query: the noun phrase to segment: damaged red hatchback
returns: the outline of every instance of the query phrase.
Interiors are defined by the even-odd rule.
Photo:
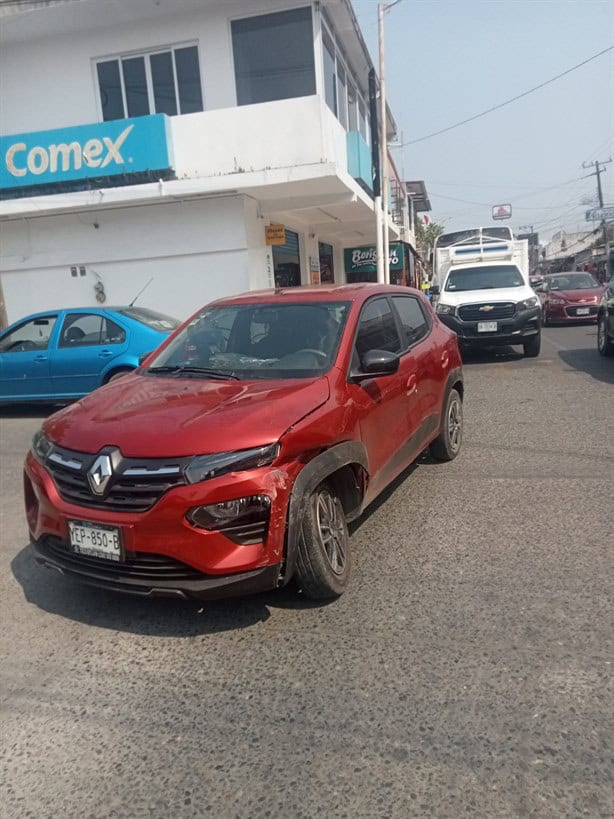
[[[92,585],[140,595],[212,598],[277,588],[294,577],[307,596],[322,600],[340,595],[348,584],[351,560],[347,523],[357,518],[382,490],[429,446],[435,459],[450,460],[457,456],[462,442],[463,377],[456,336],[440,322],[422,294],[405,288],[364,284],[251,293],[218,301],[198,312],[134,372],[49,417],[35,437],[25,465],[25,504],[35,555],[40,563]]]

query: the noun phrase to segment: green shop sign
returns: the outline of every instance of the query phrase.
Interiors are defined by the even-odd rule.
[[[376,246],[362,246],[354,248],[346,248],[344,252],[345,270],[346,274],[375,273],[377,270]],[[389,248],[389,262],[391,271],[399,271],[403,269],[403,247],[401,243],[392,243]]]

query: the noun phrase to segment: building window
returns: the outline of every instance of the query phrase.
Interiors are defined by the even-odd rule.
[[[192,113],[203,110],[203,102],[197,46],[186,46],[140,55],[114,58],[96,63],[103,121],[148,115],[152,113],[164,113],[171,115]]]
[[[238,106],[311,95],[316,94],[314,50],[311,8],[307,7],[281,12],[232,21],[232,37]]]
[[[359,91],[359,85],[345,58],[342,57],[340,48],[335,44],[335,40],[327,24],[322,27],[324,94],[326,103],[337,117],[346,131],[359,131],[367,140],[367,120],[366,105]]]

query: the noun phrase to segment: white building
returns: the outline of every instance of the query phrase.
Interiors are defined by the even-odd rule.
[[[372,64],[348,0],[52,0],[5,7],[1,21],[0,282],[9,323],[30,312],[61,306],[128,303],[152,279],[140,303],[181,318],[213,298],[250,289],[345,279],[344,249],[375,243],[369,136],[368,77]],[[406,213],[391,200],[391,239],[410,239]],[[267,245],[275,231],[283,245]]]

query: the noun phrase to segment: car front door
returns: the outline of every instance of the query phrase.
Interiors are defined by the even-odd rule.
[[[101,384],[102,372],[108,368],[110,364],[128,348],[128,340],[126,330],[113,321],[102,312],[69,312],[65,315],[59,335],[57,347],[53,352],[50,364],[50,372],[55,394],[66,397],[78,397],[89,393]]]
[[[50,350],[54,328],[57,320],[57,314],[50,314],[25,321],[14,327],[0,337],[0,399],[21,400],[45,399],[50,397],[52,392],[52,383],[50,377]]]
[[[362,441],[367,451],[371,477],[369,495],[374,496],[407,465],[408,460],[404,451],[409,434],[408,423],[408,407],[418,401],[412,361],[406,356],[401,357],[399,369],[395,374],[378,377],[354,378],[361,370],[361,361],[365,353],[371,350],[383,350],[397,354],[401,353],[402,347],[397,323],[389,299],[383,295],[371,299],[363,306],[358,324],[354,346],[348,391],[357,411]]]
[[[414,442],[417,449],[416,456],[439,423],[439,406],[442,389],[441,383],[448,363],[443,334],[440,338],[433,330],[432,322],[420,303],[419,299],[410,295],[399,295],[391,299],[400,324],[402,345],[404,352],[401,360],[407,359],[407,367],[417,400],[408,401],[409,446]]]

